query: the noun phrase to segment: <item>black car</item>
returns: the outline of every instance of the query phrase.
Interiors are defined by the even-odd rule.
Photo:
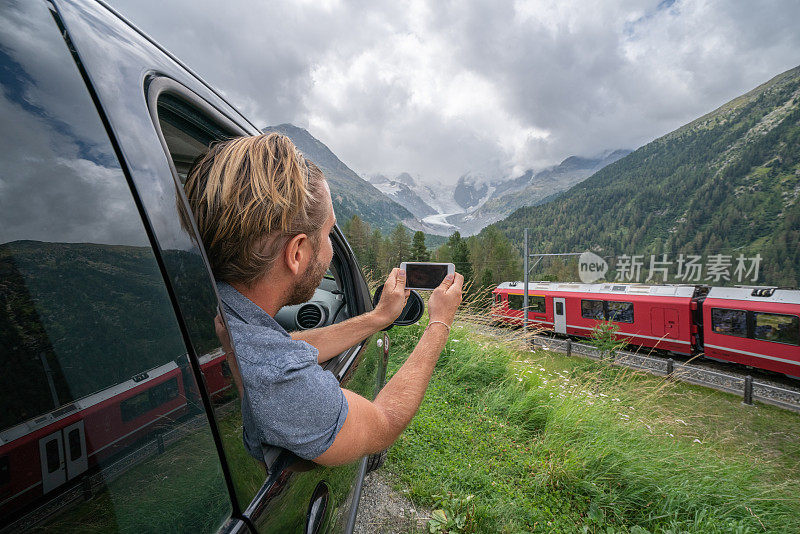
[[[300,460],[284,450],[272,449],[260,463],[249,456],[242,445],[241,390],[235,359],[224,354],[213,328],[220,302],[196,230],[180,225],[187,206],[181,185],[191,162],[215,140],[259,133],[258,129],[180,62],[106,6],[87,0],[19,0],[5,2],[0,12],[0,66],[2,70],[0,185],[0,390],[0,529],[11,533],[23,530],[161,532],[319,532],[352,530],[368,459],[345,467],[325,468]],[[370,294],[355,257],[338,227],[332,234],[335,259],[311,302],[282,310],[277,317],[288,330],[324,326],[373,309]],[[389,346],[383,333],[349,349],[325,365],[348,388],[372,399],[383,383]]]

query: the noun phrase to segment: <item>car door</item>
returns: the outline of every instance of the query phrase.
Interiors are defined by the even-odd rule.
[[[294,457],[278,449],[265,460],[267,468],[249,458],[241,443],[241,401],[236,386],[236,364],[222,359],[213,332],[213,319],[218,306],[213,283],[193,228],[181,224],[180,210],[187,209],[180,185],[181,174],[187,167],[186,153],[222,136],[258,133],[256,129],[214,92],[164,52],[103,8],[85,13],[82,1],[59,4],[92,86],[102,102],[146,217],[150,220],[155,239],[165,259],[163,269],[183,317],[185,331],[191,342],[190,356],[199,370],[199,380],[206,385],[201,401],[213,407],[217,444],[224,461],[229,489],[234,496],[234,513],[248,517],[262,530],[279,531],[289,525],[303,529],[313,508],[317,525],[346,530],[351,518],[363,469],[361,464],[334,469],[314,469],[300,473]],[[343,384],[372,397],[382,365],[377,345],[366,340],[329,365],[342,365],[336,372]],[[339,245],[337,255],[343,267],[337,274],[344,284],[341,292],[354,295],[347,301],[354,315],[370,309],[369,293],[348,247]],[[200,124],[200,128],[184,128],[192,139],[179,149],[168,146],[167,137],[181,133],[180,127]],[[231,371],[225,384],[225,362]]]
[[[177,531],[198,532],[241,531],[246,525],[233,517],[233,506],[215,441],[215,435],[192,362],[180,315],[163,277],[163,257],[153,238],[151,225],[143,217],[97,99],[92,94],[74,56],[59,13],[44,1],[6,2],[0,12],[0,64],[2,68],[0,182],[0,349],[4,365],[0,380],[0,528],[3,532],[40,531]]]
[[[234,407],[229,402],[224,405],[224,415],[218,414],[218,420],[231,423],[221,424],[227,457],[231,458],[231,475],[239,490],[239,504],[261,532],[284,532],[316,527],[346,532],[355,512],[358,483],[364,475],[361,464],[334,468],[321,468],[300,460],[286,451],[276,448],[267,452],[264,459],[267,468],[266,479],[256,486],[257,471],[252,468],[261,466],[242,453],[240,397],[236,396]],[[183,183],[192,161],[212,142],[230,135],[245,134],[190,89],[164,78],[150,81],[148,98],[165,150],[173,164],[173,176],[177,183]],[[342,321],[371,309],[370,294],[353,254],[338,228],[334,228],[331,237],[334,254],[329,271],[309,303],[283,308],[275,318],[288,330],[322,326]],[[364,340],[326,363],[325,368],[334,374],[343,386],[370,398],[375,394],[379,378],[385,371],[377,344]],[[194,292],[204,286],[211,295],[214,291],[210,271],[200,275],[188,282]],[[205,384],[220,383],[218,374],[213,367],[204,369]],[[302,310],[317,311],[310,324],[302,324],[310,316]],[[202,324],[212,331],[213,317],[208,316]],[[228,440],[224,427],[237,430]],[[248,491],[241,492],[243,482],[249,482]],[[229,395],[236,395],[235,387],[228,390]],[[232,362],[231,368],[235,370],[239,366]]]

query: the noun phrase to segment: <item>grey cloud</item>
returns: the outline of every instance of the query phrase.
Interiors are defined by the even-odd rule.
[[[645,1],[538,3],[530,9],[524,1],[462,2],[258,2],[231,1],[221,10],[216,3],[117,0],[112,3],[220,90],[258,124],[289,122],[306,127],[358,172],[411,172],[429,178],[451,180],[494,159],[517,168],[545,166],[573,154],[590,156],[609,148],[634,148],[707,112],[798,63],[800,3],[784,0],[758,6],[746,1],[671,2]]]

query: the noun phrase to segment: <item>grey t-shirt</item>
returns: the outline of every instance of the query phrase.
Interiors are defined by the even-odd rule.
[[[266,312],[227,283],[218,282],[217,286],[240,369],[244,390],[242,406],[244,443],[249,453],[257,459],[263,461],[263,448],[270,446],[282,447],[305,459],[315,459],[329,448],[345,421],[348,411],[347,401],[335,376],[318,365],[318,350],[306,342],[296,341]]]

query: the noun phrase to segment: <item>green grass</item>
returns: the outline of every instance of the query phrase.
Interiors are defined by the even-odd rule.
[[[432,506],[435,494],[475,495],[475,530],[482,532],[795,532],[800,530],[799,473],[800,457],[800,416],[766,406],[746,407],[734,396],[543,351],[532,353],[514,349],[512,344],[454,328],[418,414],[391,451],[386,465],[418,504]],[[421,334],[421,327],[393,328],[393,353],[390,372],[396,370]]]

